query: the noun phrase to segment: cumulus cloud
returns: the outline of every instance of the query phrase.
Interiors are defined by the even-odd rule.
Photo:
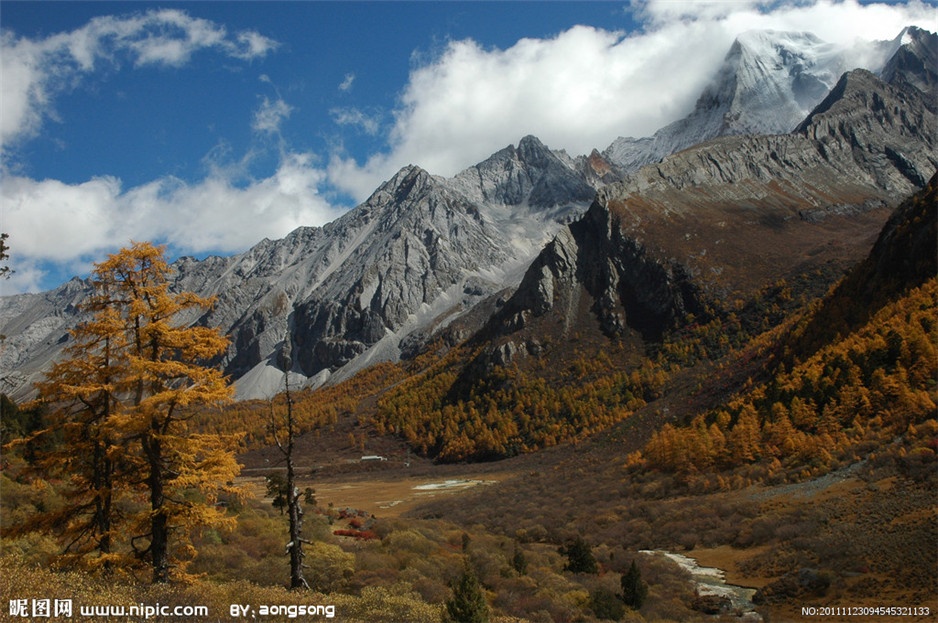
[[[104,16],[95,18],[79,29],[38,39],[21,38],[6,30],[0,37],[0,71],[3,77],[0,96],[3,102],[3,114],[0,118],[0,143],[6,147],[19,140],[33,136],[39,131],[44,118],[53,113],[55,94],[72,87],[102,62],[117,63],[127,59],[135,66],[157,65],[178,66],[185,64],[197,51],[209,49],[236,59],[249,60],[264,56],[277,46],[276,42],[255,32],[245,31],[230,35],[225,27],[208,20],[192,17],[186,12],[174,9],[158,9],[128,16]]]
[[[0,190],[4,231],[11,232],[11,244],[17,279],[5,287],[5,292],[33,289],[41,277],[39,265],[65,267],[74,274],[86,269],[90,258],[97,258],[132,240],[169,241],[176,252],[234,252],[249,247],[265,237],[278,238],[299,226],[326,223],[341,214],[318,192],[325,181],[325,172],[315,166],[315,158],[309,153],[286,153],[272,176],[238,185],[231,176],[218,169],[200,182],[191,184],[169,177],[127,189],[114,177],[101,177],[79,184],[68,184],[55,180],[36,180],[8,174]]]
[[[808,30],[833,43],[848,45],[856,39],[890,40],[909,24],[935,29],[934,7],[915,0],[904,5],[860,4],[854,0],[822,0],[813,3],[746,0],[739,2],[711,1],[635,0],[628,9],[642,27],[633,33],[614,32],[579,25],[548,39],[523,39],[507,49],[487,48],[472,40],[451,41],[436,57],[413,69],[401,96],[388,137],[388,149],[361,162],[346,158],[334,158],[329,170],[336,184],[360,199],[405,164],[416,163],[435,174],[452,175],[528,133],[536,135],[552,148],[579,154],[606,147],[616,136],[644,136],[689,113],[706,82],[710,80],[737,34],[751,29]]]

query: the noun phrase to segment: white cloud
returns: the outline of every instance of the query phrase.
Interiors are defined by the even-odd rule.
[[[274,134],[279,133],[281,124],[283,120],[289,117],[293,109],[283,100],[279,98],[273,101],[264,96],[260,108],[256,111],[252,124],[252,128],[256,131],[269,134]]]
[[[388,138],[388,149],[361,162],[336,156],[330,164],[330,175],[336,185],[359,198],[365,198],[376,186],[406,164],[418,164],[435,174],[452,175],[530,132],[551,147],[578,154],[604,148],[617,136],[644,136],[687,114],[738,34],[750,29],[807,30],[830,42],[848,44],[856,39],[877,40],[892,39],[905,25],[915,24],[935,30],[935,8],[915,0],[903,5],[861,5],[855,1],[822,0],[814,3],[745,0],[740,2],[651,0],[633,3],[629,9],[644,27],[630,35],[578,25],[549,39],[522,39],[506,50],[485,48],[471,40],[451,41],[437,57],[413,70],[402,94]]]
[[[276,47],[277,43],[255,32],[243,31],[232,37],[223,26],[207,20],[192,17],[183,11],[172,9],[161,9],[128,16],[105,16],[95,18],[79,29],[38,39],[19,37],[5,30],[0,37],[0,69],[3,77],[0,94],[3,104],[3,114],[0,118],[0,142],[6,150],[12,142],[33,136],[38,132],[45,117],[53,113],[54,95],[75,85],[83,75],[94,70],[100,61],[117,63],[126,58],[136,66],[155,65],[181,66],[198,50],[210,49],[231,57],[246,60],[261,57]]]
[[[87,269],[89,258],[97,258],[132,240],[168,241],[175,252],[237,252],[254,244],[265,237],[276,239],[302,225],[323,225],[342,213],[318,193],[325,181],[325,172],[316,168],[314,156],[304,153],[286,153],[272,176],[242,185],[235,184],[233,177],[218,169],[198,183],[191,184],[169,177],[124,190],[119,180],[111,177],[96,178],[81,184],[67,184],[54,180],[39,181],[7,174],[0,190],[0,202],[3,206],[3,229],[9,233],[16,277],[4,285],[4,293],[34,289],[41,282],[40,263],[45,262],[74,274]]]
[[[334,122],[339,125],[358,127],[366,134],[373,136],[377,135],[380,129],[380,114],[369,115],[356,108],[335,108],[330,111]]]
[[[350,91],[357,76],[353,73],[347,73],[344,78],[342,83],[338,87],[340,91],[346,92]]]
[[[0,280],[0,296],[28,292],[37,292],[43,290],[45,285],[44,281],[47,277],[46,271],[38,265],[36,259],[20,260],[14,248],[10,259],[7,263],[13,271],[6,279]]]

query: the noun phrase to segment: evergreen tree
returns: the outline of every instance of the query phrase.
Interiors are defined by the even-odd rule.
[[[620,581],[622,592],[621,598],[626,605],[636,610],[641,608],[647,596],[648,588],[646,583],[642,580],[640,572],[634,560],[633,560],[627,573],[623,575]]]
[[[572,573],[586,573],[593,574],[598,573],[598,564],[592,552],[591,547],[581,536],[577,536],[574,542],[568,547],[563,547],[559,549],[560,553],[569,559],[565,568]]]
[[[523,551],[516,542],[515,544],[512,559],[512,566],[519,575],[525,575],[527,572],[527,561]]]
[[[482,588],[475,573],[467,561],[462,576],[452,585],[453,597],[445,602],[446,609],[444,619],[448,623],[487,623],[489,619],[489,611]]]
[[[287,507],[287,490],[286,479],[283,474],[276,472],[265,477],[266,483],[266,494],[272,498],[272,506],[278,509],[283,516]]]

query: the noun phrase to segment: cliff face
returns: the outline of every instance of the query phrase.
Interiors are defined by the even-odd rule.
[[[620,217],[596,202],[582,219],[562,230],[537,258],[526,274],[516,293],[508,302],[497,318],[504,331],[512,332],[527,327],[531,319],[553,312],[564,315],[564,324],[572,324],[571,314],[577,314],[579,297],[586,295],[592,301],[590,309],[596,316],[603,331],[609,335],[619,335],[630,327],[637,330],[648,339],[655,339],[672,321],[686,313],[699,311],[700,303],[697,298],[694,285],[680,263],[660,259],[649,253],[641,242],[625,233]]]

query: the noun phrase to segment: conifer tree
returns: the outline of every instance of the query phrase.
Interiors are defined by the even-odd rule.
[[[112,419],[123,437],[138,445],[137,467],[144,476],[150,507],[142,516],[142,532],[130,540],[136,555],[150,561],[153,583],[168,582],[171,566],[183,564],[183,558],[170,551],[170,536],[178,534],[180,551],[191,553],[185,534],[190,527],[224,522],[224,513],[212,504],[220,483],[229,482],[239,470],[233,454],[235,438],[190,432],[189,423],[194,408],[229,401],[232,391],[221,371],[205,364],[225,352],[228,340],[215,329],[198,326],[178,326],[178,318],[185,313],[202,313],[213,302],[190,293],[172,294],[169,290],[169,268],[162,248],[148,243],[134,243],[96,266],[95,279],[110,293],[110,308],[122,324],[128,369],[114,384],[127,405]]]
[[[568,558],[566,569],[573,573],[586,573],[593,574],[598,573],[598,565],[590,546],[581,536],[578,536],[571,545],[560,549],[560,553]]]
[[[461,576],[452,586],[453,594],[452,598],[446,601],[446,609],[444,619],[447,623],[487,623],[489,619],[489,611],[482,588],[474,571],[467,562]]]
[[[640,571],[633,560],[627,573],[623,575],[620,581],[622,592],[621,596],[624,603],[633,609],[640,609],[644,603],[647,596],[648,587],[646,583],[642,580]]]
[[[37,517],[37,525],[60,534],[65,543],[60,562],[110,569],[119,557],[112,553],[115,498],[129,487],[120,479],[119,466],[129,460],[114,425],[114,418],[122,407],[116,391],[117,380],[129,372],[120,318],[113,309],[108,287],[95,281],[95,292],[81,308],[92,316],[69,333],[73,341],[64,350],[65,358],[54,365],[43,381],[37,384],[40,399],[47,407],[46,426],[34,435],[31,441],[44,447],[37,454],[36,466],[45,474],[61,477],[66,483],[62,490],[67,503],[55,512]]]
[[[515,543],[513,555],[511,561],[512,566],[519,575],[526,575],[528,563],[523,551],[517,543]]]
[[[179,325],[180,315],[203,312],[212,302],[186,293],[173,295],[169,290],[169,269],[161,247],[136,242],[97,265],[92,277],[95,292],[85,307],[91,318],[73,331],[67,359],[55,366],[39,388],[42,401],[51,407],[50,426],[42,434],[60,436],[63,442],[42,458],[44,466],[70,472],[73,501],[54,522],[63,526],[68,550],[80,556],[96,550],[105,564],[118,559],[113,552],[117,528],[114,520],[135,520],[132,525],[121,524],[121,533],[134,532],[129,544],[137,558],[150,562],[153,582],[168,582],[171,566],[182,567],[193,552],[187,533],[193,526],[225,523],[224,511],[212,504],[217,494],[239,472],[234,456],[236,437],[195,433],[188,427],[196,408],[230,400],[231,389],[220,371],[206,364],[225,351],[228,341],[213,328]],[[114,497],[140,487],[146,492],[149,506],[134,518],[115,517]]]

